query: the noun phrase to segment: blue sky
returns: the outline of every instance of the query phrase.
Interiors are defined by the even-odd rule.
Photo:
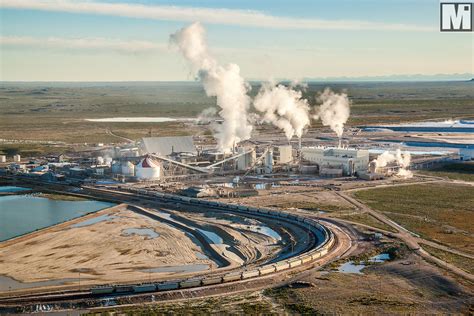
[[[473,33],[439,33],[439,2],[430,0],[395,0],[377,1],[372,0],[298,1],[190,1],[26,0],[2,0],[0,4],[1,22],[1,80],[54,81],[191,80],[187,65],[178,53],[168,47],[168,36],[178,29],[195,21],[201,21],[207,29],[210,49],[222,63],[232,62],[239,65],[244,76],[249,79],[300,79],[305,78],[383,76],[402,74],[473,73]]]

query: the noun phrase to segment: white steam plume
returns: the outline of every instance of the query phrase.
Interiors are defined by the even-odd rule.
[[[339,94],[335,93],[328,88],[317,98],[322,103],[313,118],[317,119],[321,119],[323,125],[328,126],[336,133],[340,140],[341,140],[344,128],[344,125],[347,121],[350,115],[350,102],[346,93]]]
[[[384,152],[375,159],[376,164],[377,168],[386,167],[389,163],[396,162],[399,167],[400,167],[398,171],[397,176],[405,178],[412,178],[413,174],[408,168],[411,162],[411,156],[409,152],[402,153],[400,149],[397,149],[395,155],[387,151]]]
[[[254,108],[263,114],[262,120],[272,124],[283,130],[288,140],[289,140],[295,135],[299,138],[301,138],[305,129],[310,123],[310,119],[309,112],[310,108],[307,100],[302,98],[302,93],[289,87],[282,85],[267,84],[262,86],[258,94],[254,100]]]
[[[227,152],[231,150],[233,146],[243,140],[249,139],[251,135],[252,127],[248,119],[248,111],[250,104],[250,99],[246,93],[251,89],[241,76],[239,66],[235,64],[230,64],[223,66],[218,64],[216,60],[209,54],[206,39],[206,33],[204,28],[198,21],[184,28],[183,28],[170,36],[170,42],[176,45],[187,60],[190,62],[193,72],[195,72],[202,83],[207,95],[217,97],[217,104],[220,108],[219,115],[223,120],[222,124],[216,127],[217,132],[216,136],[219,149]]]
[[[217,113],[217,109],[214,107],[210,107],[205,109],[198,115],[197,119],[197,123],[200,124],[208,124],[212,122],[216,117]]]

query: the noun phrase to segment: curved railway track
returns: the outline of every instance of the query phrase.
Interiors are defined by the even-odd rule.
[[[81,302],[93,300],[100,300],[127,296],[142,295],[148,293],[161,293],[181,290],[205,288],[253,280],[263,279],[284,273],[291,270],[304,270],[311,267],[335,247],[341,247],[336,237],[327,227],[316,220],[281,211],[222,203],[173,195],[140,189],[136,190],[121,191],[86,187],[80,195],[104,200],[125,202],[133,206],[140,213],[147,216],[155,216],[160,220],[164,220],[150,210],[133,203],[140,202],[151,202],[165,205],[171,209],[176,207],[190,209],[210,209],[216,212],[231,213],[261,220],[274,221],[290,227],[295,227],[308,233],[308,240],[302,245],[301,243],[291,251],[281,251],[278,256],[265,262],[246,265],[232,270],[218,269],[197,277],[191,277],[158,282],[115,284],[65,290],[15,295],[0,297],[0,311],[4,308],[28,304],[68,302]],[[216,252],[216,257],[221,259],[222,267],[226,265],[225,259]],[[198,238],[197,230],[192,232]]]

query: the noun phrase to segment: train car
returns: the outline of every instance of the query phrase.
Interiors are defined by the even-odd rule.
[[[110,294],[114,292],[114,287],[112,286],[108,286],[109,285],[105,286],[99,286],[91,288],[91,293],[94,294]]]
[[[115,292],[118,293],[124,293],[133,292],[133,286],[131,285],[116,285],[115,288]]]
[[[242,273],[240,272],[234,272],[226,274],[223,277],[223,282],[229,282],[234,281],[241,280],[242,277]]]
[[[179,287],[182,288],[186,288],[197,287],[201,285],[202,279],[187,279],[189,280],[182,281],[179,283]]]
[[[206,278],[202,280],[202,285],[210,285],[222,283],[223,281],[221,276],[217,276],[219,277],[212,277]]]
[[[178,282],[170,281],[166,281],[168,282],[158,283],[156,286],[159,291],[172,290],[178,289],[179,288],[179,284]]]
[[[190,197],[181,197],[181,200],[185,202],[189,202],[188,203],[192,200],[191,199]]]
[[[315,260],[321,257],[321,255],[320,251],[318,251],[316,252],[311,255],[313,261],[314,260]]]
[[[302,222],[302,224],[305,220],[305,218],[301,216],[297,216],[297,219],[295,219],[299,222]]]
[[[279,262],[275,264],[275,267],[276,271],[280,271],[282,270],[289,269],[290,267],[289,263],[287,262]]]
[[[260,213],[265,214],[269,214],[269,210],[267,209],[262,208],[258,208],[257,211]]]
[[[298,218],[299,216],[293,214],[289,214],[288,217],[289,218],[294,220],[298,220]]]
[[[248,211],[248,207],[244,206],[238,206],[238,209],[241,211],[247,212]]]
[[[308,262],[312,261],[312,259],[311,255],[304,255],[300,257],[300,258],[302,262],[302,264],[308,263]]]
[[[142,284],[133,286],[133,290],[135,293],[152,292],[156,290],[156,285],[152,283],[148,283],[150,284]]]
[[[259,270],[250,270],[248,271],[244,271],[242,274],[242,279],[246,279],[256,277],[260,275],[260,274]]]
[[[299,266],[302,264],[302,260],[298,258],[294,259],[292,259],[287,261],[290,267],[291,268]]]
[[[260,275],[264,275],[276,272],[276,269],[274,265],[266,265],[264,266],[263,266],[258,269],[260,273]]]

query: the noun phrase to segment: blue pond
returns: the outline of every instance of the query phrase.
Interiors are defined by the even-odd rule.
[[[22,187],[10,186],[1,186],[0,188],[0,192],[14,192],[27,191],[32,189]]]
[[[6,196],[0,197],[0,241],[2,241],[28,233],[39,229],[44,228],[85,215],[89,213],[113,206],[115,204],[104,202],[91,200],[79,201],[71,201],[53,200],[42,197],[27,195],[15,195],[13,196]]]

